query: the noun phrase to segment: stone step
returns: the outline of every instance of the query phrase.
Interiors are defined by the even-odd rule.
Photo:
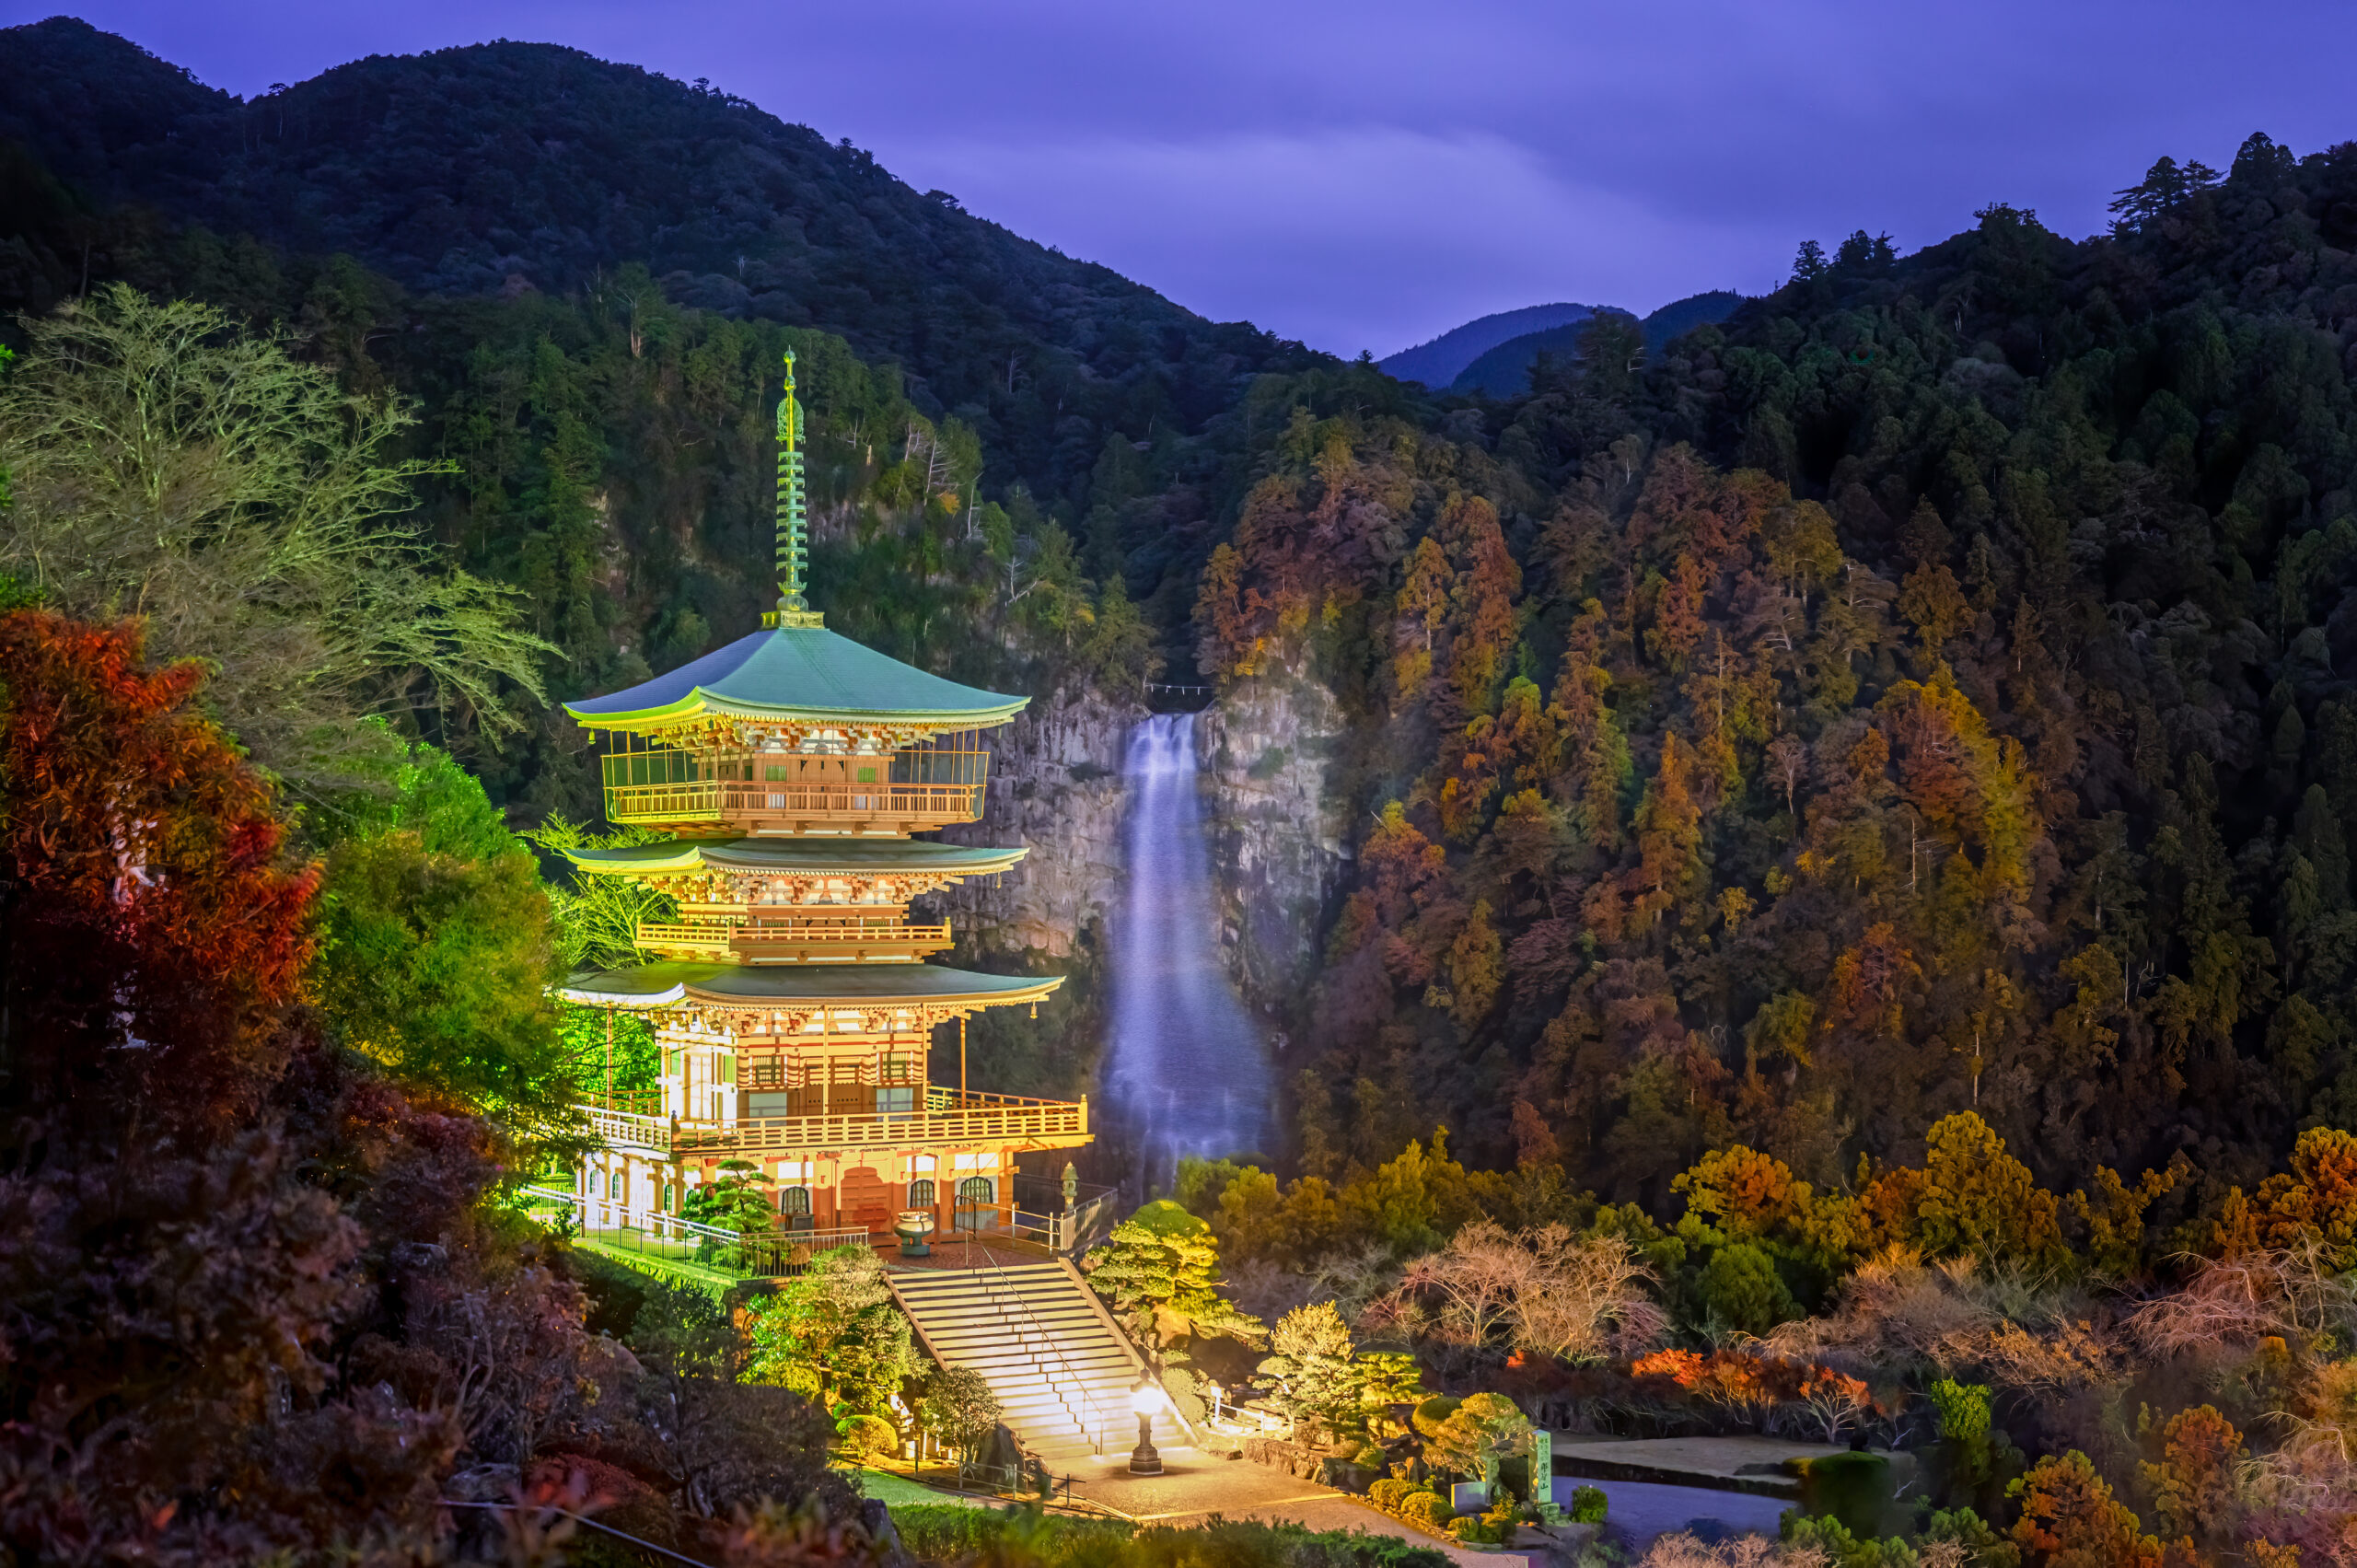
[[[1058,1264],[993,1271],[895,1271],[887,1279],[896,1297],[941,1361],[979,1371],[1001,1403],[1002,1420],[1028,1450],[1054,1466],[1073,1467],[1094,1457],[1096,1441],[1126,1443],[1132,1427],[1128,1398],[1137,1365],[1125,1341],[1109,1326],[1085,1284]]]

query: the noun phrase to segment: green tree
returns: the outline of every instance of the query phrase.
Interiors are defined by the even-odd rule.
[[[935,1366],[925,1377],[918,1412],[927,1430],[958,1453],[964,1462],[972,1463],[1001,1418],[1002,1407],[984,1375],[970,1366]]]
[[[1260,1320],[1243,1312],[1219,1292],[1218,1243],[1208,1225],[1167,1199],[1148,1203],[1115,1226],[1107,1243],[1089,1252],[1083,1264],[1091,1286],[1140,1338],[1158,1347],[1178,1338],[1221,1336],[1256,1342],[1266,1330]]]
[[[2056,1195],[2039,1189],[2027,1167],[2006,1153],[2004,1141],[1976,1114],[1966,1111],[1941,1121],[1926,1134],[1929,1152],[1914,1217],[1914,1237],[1933,1256],[1975,1254],[1992,1260],[2043,1262],[2054,1260],[2062,1251]]]
[[[858,1413],[882,1415],[903,1380],[916,1374],[918,1364],[909,1323],[891,1298],[881,1264],[868,1247],[844,1246],[817,1253],[803,1275],[781,1283],[772,1294],[755,1299],[745,1307],[745,1331],[750,1353],[743,1374],[747,1381],[782,1386],[815,1398],[830,1410],[842,1407]]]
[[[417,745],[395,771],[387,793],[351,792],[347,810],[323,809],[313,819],[332,828],[319,912],[319,947],[309,977],[324,1016],[342,1039],[406,1084],[450,1098],[497,1121],[538,1158],[570,1159],[583,1135],[572,1105],[579,1090],[548,988],[556,976],[554,923],[533,856],[504,826],[477,783],[435,749]]]
[[[1489,1461],[1527,1452],[1533,1429],[1530,1421],[1512,1400],[1496,1393],[1479,1392],[1468,1396],[1429,1434],[1425,1451],[1428,1463],[1446,1473],[1480,1479]]]
[[[1736,1242],[1715,1249],[1703,1270],[1700,1289],[1704,1309],[1714,1320],[1746,1333],[1763,1336],[1778,1324],[1802,1315],[1769,1253],[1752,1243]]]
[[[676,917],[676,900],[636,878],[592,874],[570,867],[564,880],[552,885],[549,893],[557,926],[557,951],[565,969],[614,969],[654,960],[656,953],[638,945],[638,928],[644,923],[662,923]],[[622,828],[595,833],[559,812],[521,836],[534,847],[556,856],[573,849],[614,848],[659,841],[666,836],[644,829]]]
[[[345,395],[326,372],[296,362],[277,335],[239,331],[221,309],[187,301],[158,303],[118,284],[67,314],[29,323],[27,362],[0,383],[0,466],[14,472],[14,503],[0,531],[0,567],[35,586],[59,609],[92,618],[144,613],[159,656],[200,656],[213,668],[207,700],[257,758],[284,776],[316,782],[351,779],[359,750],[384,733],[353,722],[365,715],[437,715],[493,740],[521,726],[507,693],[544,702],[540,663],[553,648],[521,629],[516,594],[453,568],[409,516],[417,482],[443,465],[393,456],[415,418],[393,400]]]

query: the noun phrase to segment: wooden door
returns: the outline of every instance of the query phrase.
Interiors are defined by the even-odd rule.
[[[876,1169],[861,1166],[842,1172],[838,1190],[838,1225],[866,1226],[872,1236],[890,1232],[894,1215],[891,1191]]]

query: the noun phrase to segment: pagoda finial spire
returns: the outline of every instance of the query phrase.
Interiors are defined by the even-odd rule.
[[[775,501],[776,569],[780,596],[774,617],[764,618],[780,627],[816,627],[823,624],[820,613],[810,610],[804,591],[807,562],[804,459],[801,449],[802,411],[795,395],[795,354],[789,349],[784,353],[783,396],[777,412],[776,431],[778,444]]]

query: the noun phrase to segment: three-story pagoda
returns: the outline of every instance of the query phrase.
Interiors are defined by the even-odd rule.
[[[970,1091],[963,1082],[963,1020],[983,1008],[1035,1004],[1062,980],[974,973],[924,961],[952,945],[948,924],[911,919],[911,900],[1017,864],[1026,850],[961,846],[913,836],[981,817],[989,760],[981,737],[1015,717],[1028,700],[970,688],[904,664],[829,631],[807,604],[800,416],[789,353],[778,420],[778,609],[761,630],[652,681],[566,707],[600,742],[608,819],[667,832],[668,841],[571,853],[584,876],[629,877],[673,897],[678,919],[638,928],[637,943],[662,961],[571,977],[560,993],[570,1001],[648,1018],[662,1056],[659,1102],[588,1108],[601,1147],[586,1171],[590,1199],[619,1208],[675,1214],[694,1187],[754,1167],[788,1230],[865,1231],[880,1243],[904,1211],[930,1212],[940,1230],[1000,1226],[1013,1218],[1014,1156],[1022,1150],[1074,1147],[1089,1141],[1087,1105]],[[960,1023],[959,1084],[931,1083],[927,1050],[935,1026]]]

